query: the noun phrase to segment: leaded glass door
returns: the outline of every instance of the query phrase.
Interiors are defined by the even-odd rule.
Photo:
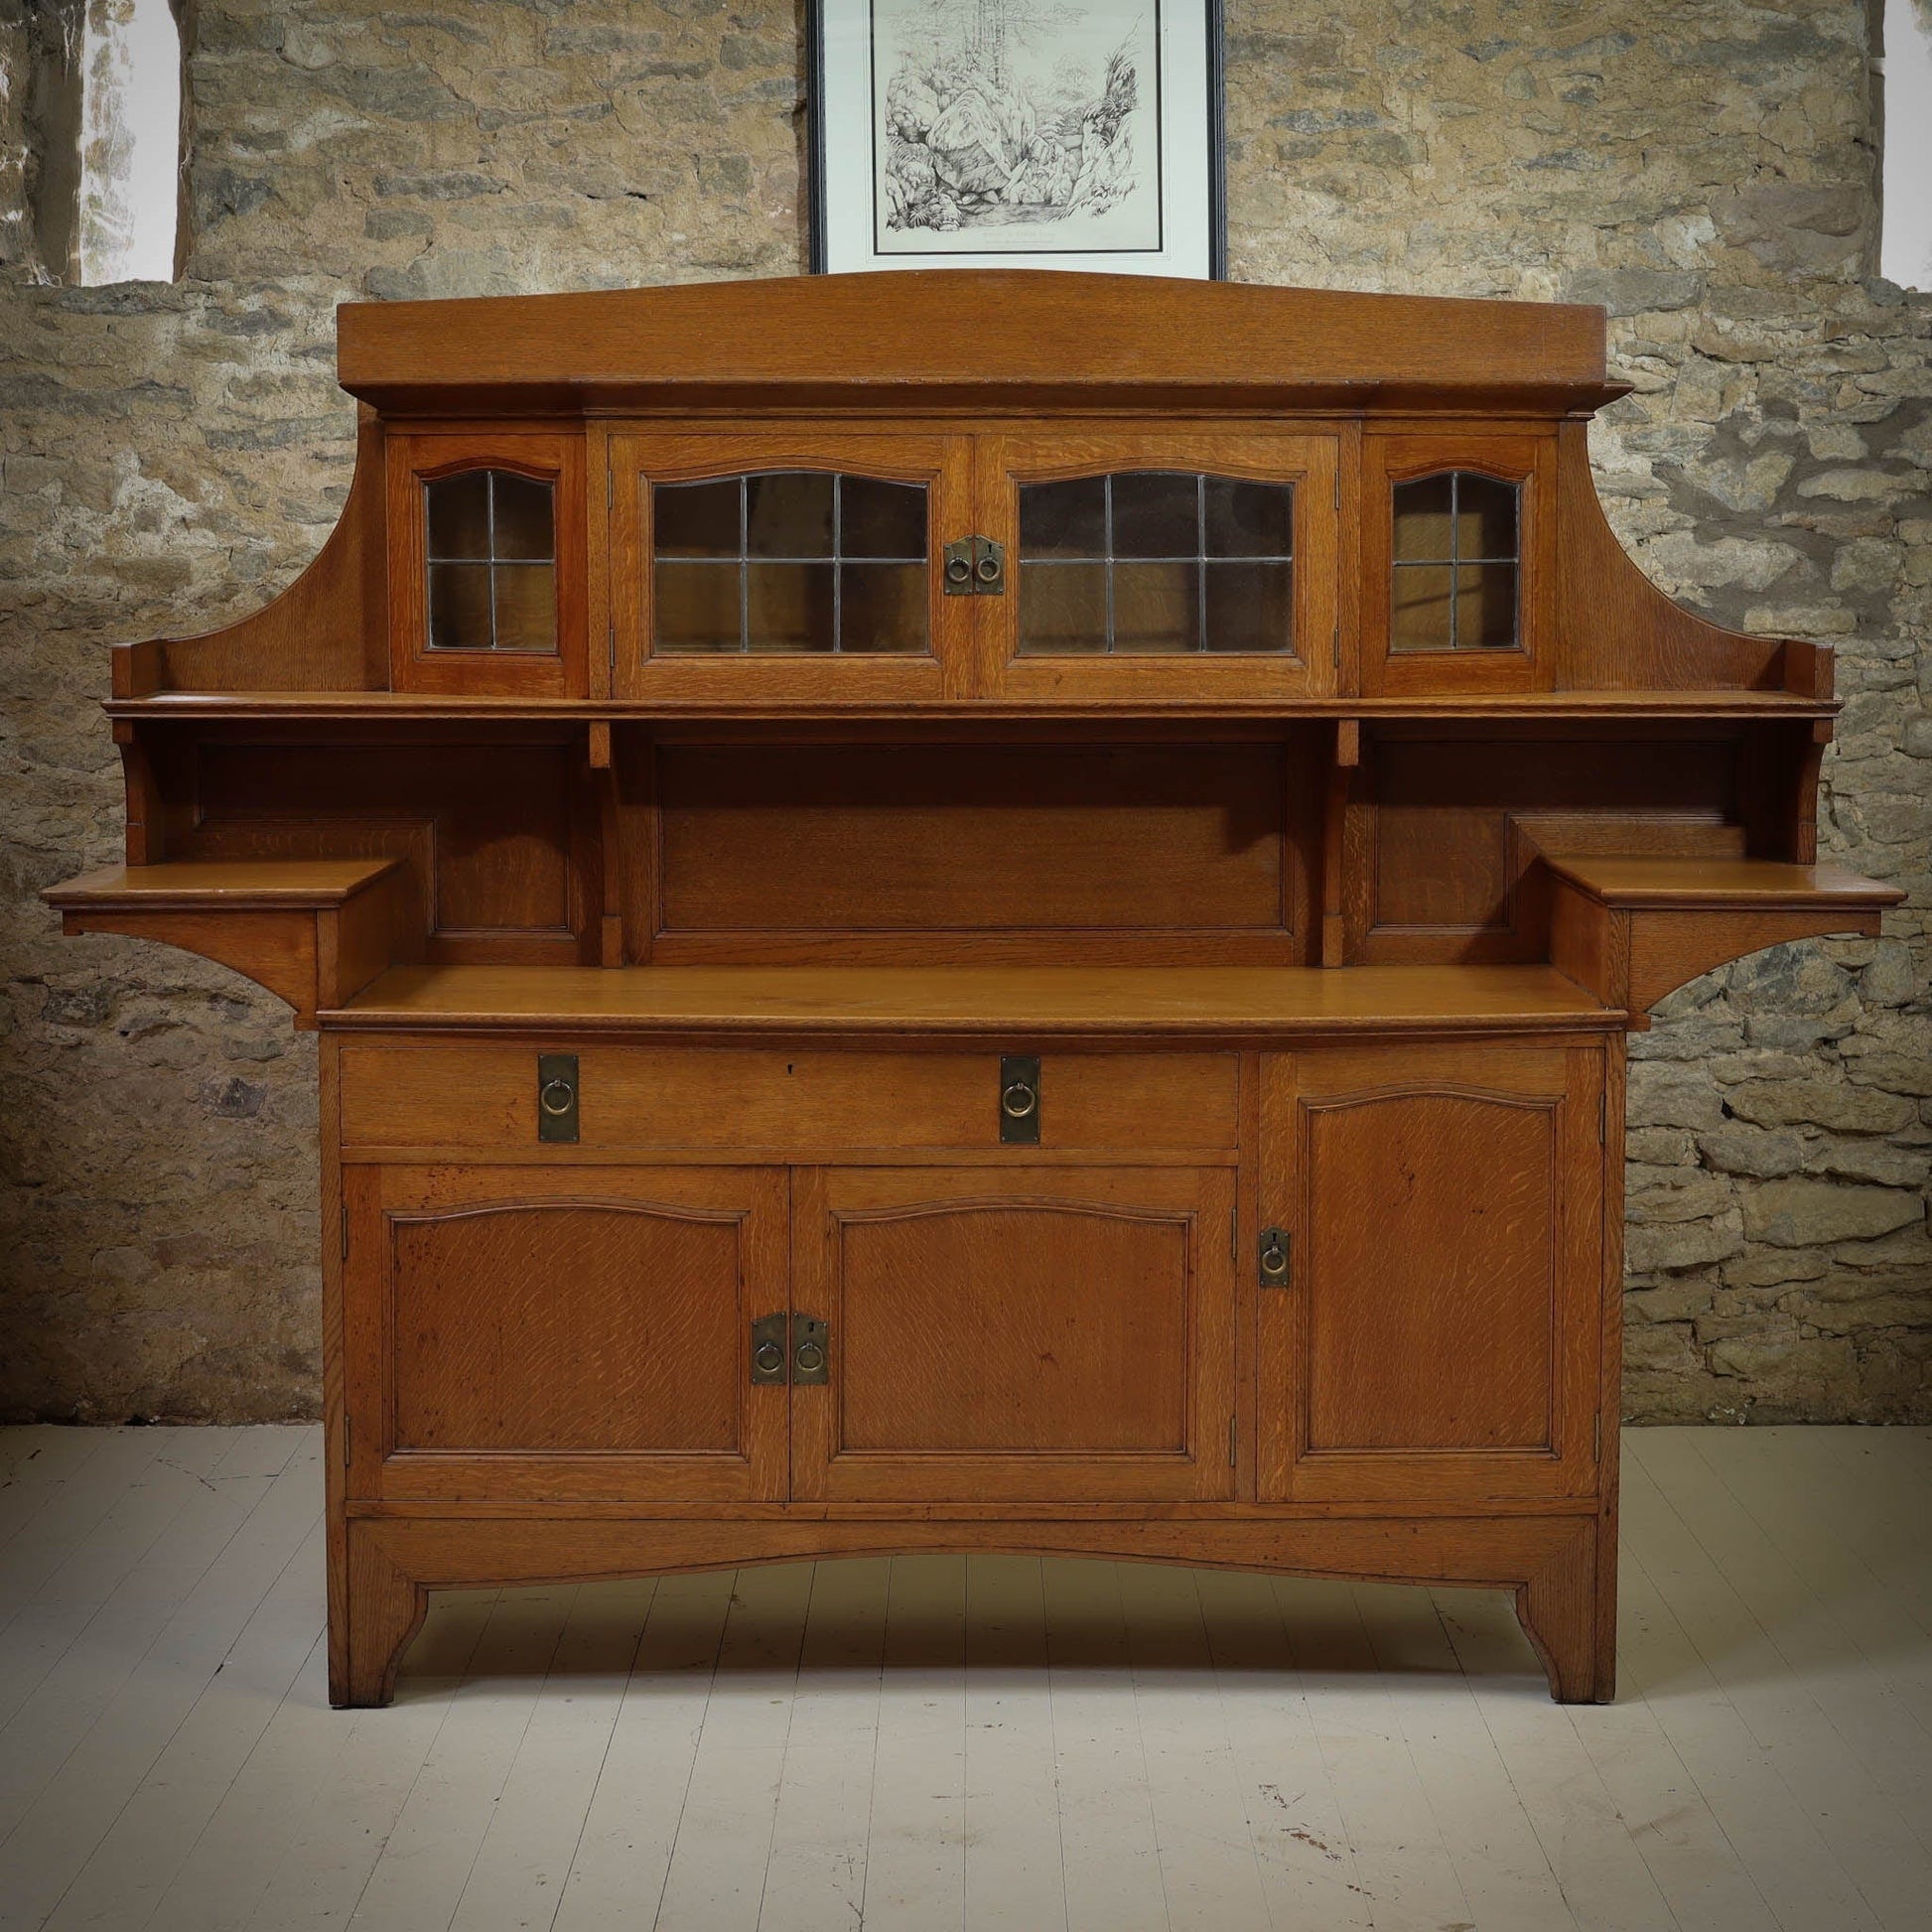
[[[760,692],[778,701],[893,701],[968,694],[975,601],[944,597],[936,563],[948,539],[972,529],[971,441],[961,436],[851,433],[802,425],[795,429],[696,436],[623,431],[611,438],[611,637],[615,693],[735,702]]]
[[[1143,433],[1075,428],[1059,432],[992,434],[980,441],[980,527],[1007,549],[1006,596],[992,603],[990,668],[993,689],[1008,697],[1228,698],[1326,694],[1336,690],[1341,650],[1336,575],[1337,444],[1335,437],[1228,431]]]

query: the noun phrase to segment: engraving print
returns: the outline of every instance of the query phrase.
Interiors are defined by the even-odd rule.
[[[1162,243],[1160,25],[1157,0],[1080,5],[1080,0],[872,0],[876,246],[882,255],[1160,250]]]

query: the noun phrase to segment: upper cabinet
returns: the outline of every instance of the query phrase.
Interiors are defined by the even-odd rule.
[[[1612,709],[1830,707],[1829,652],[1725,630],[1675,605],[1640,574],[1605,523],[1587,464],[1587,418],[1622,391],[1605,380],[1602,312],[1574,306],[1365,295],[1042,272],[933,270],[459,302],[346,305],[339,314],[342,381],[363,403],[356,480],[337,531],[309,571],[264,611],[208,636],[129,644],[116,657],[116,701],[191,694],[392,694],[433,712],[439,701],[591,702],[701,711],[978,706],[1251,710],[1339,701],[1471,708],[1571,693]]]

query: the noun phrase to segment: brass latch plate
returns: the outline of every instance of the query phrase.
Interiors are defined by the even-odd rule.
[[[1011,1055],[1001,1058],[998,1097],[999,1136],[1002,1143],[1010,1145],[1038,1145],[1040,1138],[1040,1063],[1037,1056]]]
[[[538,1139],[547,1143],[576,1143],[579,1139],[579,1060],[576,1054],[541,1054],[537,1062]]]
[[[1006,548],[1001,542],[979,535],[974,535],[945,544],[942,555],[942,589],[946,596],[1003,595],[1006,587]]]

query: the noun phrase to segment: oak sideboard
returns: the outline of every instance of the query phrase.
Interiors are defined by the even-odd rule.
[[[896,1552],[1067,1553],[1510,1589],[1559,1700],[1613,1695],[1625,1035],[1673,986],[1765,944],[1876,926],[1899,893],[1818,862],[1814,801],[1835,708],[1828,649],[1723,630],[1662,596],[1617,546],[1591,484],[1587,425],[1612,399],[1599,309],[963,270],[342,308],[339,374],[360,406],[355,480],[327,547],[278,600],[219,632],[117,646],[107,712],[126,768],[127,863],[51,890],[69,932],[141,935],[205,954],[261,983],[319,1031],[331,1697],[381,1704],[431,1589]]]

